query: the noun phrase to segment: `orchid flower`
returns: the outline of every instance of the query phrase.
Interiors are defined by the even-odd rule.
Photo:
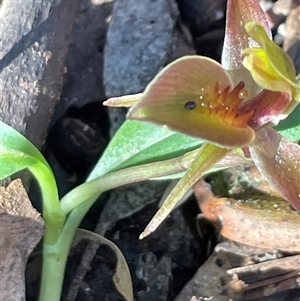
[[[191,166],[177,184],[141,235],[142,238],[154,231],[185,193],[189,189],[205,174],[208,169],[234,150],[241,148],[250,155],[254,163],[270,183],[300,212],[300,145],[287,141],[271,127],[289,114],[299,101],[299,84],[296,80],[295,69],[291,60],[278,46],[273,43],[265,15],[256,0],[229,0],[227,6],[227,19],[222,64],[204,56],[186,56],[175,61],[164,68],[148,85],[142,94],[125,98],[127,104],[134,103],[128,114],[129,119],[141,120],[167,126],[173,130],[205,140]],[[115,98],[107,104],[117,103]]]

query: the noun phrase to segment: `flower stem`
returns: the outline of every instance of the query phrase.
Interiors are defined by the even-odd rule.
[[[80,205],[71,212],[68,217],[65,224],[60,233],[59,239],[53,244],[47,244],[46,241],[48,241],[47,236],[49,234],[46,228],[44,237],[43,254],[42,272],[39,301],[60,301],[63,283],[65,269],[70,249],[73,239],[82,219],[98,197],[98,196],[92,198]]]
[[[148,180],[152,178],[160,177],[185,171],[192,161],[197,152],[193,151],[177,158],[136,166],[117,171],[107,174],[85,183],[77,187],[68,193],[61,201],[61,209],[64,214],[67,214],[83,202],[88,199],[105,191],[128,184]]]
[[[108,174],[102,176],[81,185],[69,192],[61,201],[61,208],[64,214],[69,213],[65,224],[61,230],[58,240],[53,244],[49,243],[53,229],[50,227],[46,228],[44,240],[42,275],[41,286],[40,290],[39,301],[60,301],[63,282],[64,273],[69,252],[73,238],[83,218],[101,193],[107,190],[127,184],[149,179],[154,177],[158,177],[176,173],[186,170],[192,161],[196,153],[192,152],[178,158],[147,164],[129,168]]]

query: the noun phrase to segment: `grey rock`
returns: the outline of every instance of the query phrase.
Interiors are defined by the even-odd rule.
[[[166,63],[172,49],[173,41],[173,32],[178,13],[175,1],[171,0],[142,1],[137,5],[136,0],[116,0],[114,4],[114,8],[107,35],[107,40],[105,48],[104,65],[104,84],[107,97],[117,96],[142,92],[151,79],[155,76]],[[122,110],[113,108],[108,109],[111,126],[110,132],[112,137],[125,119],[126,110]]]
[[[120,220],[130,216],[137,212],[146,206],[159,200],[167,186],[168,183],[163,181],[161,182],[152,181],[148,182],[144,182],[136,184],[127,185],[119,188],[112,191],[106,205],[102,211],[95,232],[101,235],[105,235],[106,231],[111,228]]]
[[[80,10],[71,35],[71,41],[69,50],[67,55],[66,68],[66,73],[64,77],[64,84],[60,101],[56,108],[54,117],[52,123],[64,115],[70,106],[80,107],[92,101],[104,99],[104,91],[102,83],[103,59],[106,32],[108,27],[108,20],[112,10],[113,2],[109,0],[95,1],[83,0],[81,6]]]
[[[40,215],[33,207],[24,188],[20,179],[12,181],[7,187],[0,186],[0,229],[1,233],[0,238],[0,282],[1,300],[14,301],[14,300],[25,301],[25,268],[29,255],[43,236],[43,226],[44,224]]]
[[[182,290],[176,298],[175,301],[183,301],[190,300],[193,296],[197,296],[201,300],[209,300],[226,301],[230,300],[241,301],[246,299],[237,297],[238,298],[229,299],[228,292],[228,275],[231,268],[241,265],[247,268],[254,264],[257,259],[265,257],[267,264],[273,262],[266,256],[265,251],[252,247],[240,245],[236,245],[229,241],[225,241],[217,245],[213,253],[206,262],[202,265],[194,276]],[[299,287],[298,289],[285,291],[272,295],[261,297],[252,297],[252,301],[298,301],[299,293]],[[265,273],[256,272],[254,276],[258,277]],[[277,254],[268,254],[273,255],[276,259]],[[251,300],[247,298],[246,300]]]
[[[143,91],[146,85],[159,71],[166,61],[171,49],[173,29],[177,15],[174,2],[170,0],[142,1],[137,5],[136,0],[115,0],[112,18],[107,35],[107,42],[105,47],[104,68],[104,84],[107,97],[136,93]]]
[[[300,40],[299,38],[295,38],[292,40],[290,40],[290,46],[287,50],[287,52],[290,56],[293,59],[296,70],[296,74],[299,74],[300,72]]]
[[[141,254],[139,259],[138,266],[136,270],[137,277],[146,283],[147,283],[147,288],[144,290],[138,292],[138,296],[140,301],[154,300],[167,301],[168,298],[169,284],[172,278],[172,260],[168,257],[164,256],[158,260],[156,256],[152,252],[148,252],[145,254]]]
[[[2,0],[0,8],[0,57],[1,61],[0,68],[0,84],[2,91],[0,98],[0,115],[2,120],[27,136],[36,146],[41,147],[45,139],[46,131],[56,103],[60,96],[62,84],[63,69],[66,55],[69,44],[69,36],[79,5],[80,0],[72,1],[68,0],[16,1]]]

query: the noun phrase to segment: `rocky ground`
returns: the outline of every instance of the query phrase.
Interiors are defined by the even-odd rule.
[[[46,147],[44,151],[54,170],[59,181],[61,196],[83,181],[124,119],[126,111],[122,109],[105,109],[101,103],[108,97],[141,92],[149,81],[168,63],[181,56],[191,54],[205,55],[220,61],[225,22],[226,0],[161,0],[143,1],[138,4],[135,0],[83,0],[79,16],[74,27],[67,62],[64,88],[51,125]],[[82,227],[96,232],[115,242],[122,251],[130,268],[136,301],[185,301],[208,300],[221,301],[230,300],[223,279],[227,268],[223,256],[238,252],[240,256],[239,263],[244,262],[259,251],[238,251],[227,243],[219,245],[217,251],[210,257],[214,247],[220,240],[210,225],[203,225],[202,237],[197,227],[197,215],[199,211],[196,198],[192,196],[187,203],[175,211],[155,233],[142,241],[138,241],[138,236],[156,211],[158,203],[169,183],[164,182],[134,184],[104,194],[91,210],[83,222]],[[63,301],[120,301],[124,299],[115,288],[111,278],[116,264],[115,253],[108,248],[82,241],[74,250],[69,260]],[[260,1],[267,14],[276,40],[293,58],[298,72],[300,72],[300,6],[299,1],[265,1]],[[300,301],[300,290],[290,290],[268,297],[256,297],[251,300],[270,301]],[[31,282],[28,286],[28,301],[35,301],[36,280],[30,276]],[[230,190],[233,184],[243,176],[233,172],[231,184],[225,183],[225,189]],[[212,183],[218,182],[219,176],[206,179]],[[32,270],[29,263],[28,274]],[[31,266],[36,262],[33,258]]]

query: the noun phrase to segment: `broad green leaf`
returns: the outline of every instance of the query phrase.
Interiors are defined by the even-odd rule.
[[[0,121],[0,155],[1,160],[0,179],[2,179],[11,175],[16,172],[34,165],[40,165],[45,167],[40,169],[46,170],[47,176],[52,178],[50,182],[52,182],[54,178],[52,171],[46,160],[37,148],[24,136],[14,129],[8,125]],[[39,174],[34,174],[38,181],[39,181]],[[49,185],[51,183],[46,183]]]
[[[58,193],[55,179],[52,170],[39,150],[25,137],[11,127],[0,121],[0,179],[3,179],[11,175],[26,168],[33,174],[39,185],[41,190],[43,201],[43,217],[47,225],[51,229],[49,237],[47,238],[48,242],[54,243],[58,236],[60,227],[63,225],[65,218],[61,211],[58,197]]]
[[[35,158],[50,168],[47,162],[43,156],[37,148],[25,137],[17,131],[3,122],[1,120],[0,123],[0,146],[2,146],[13,151],[18,151],[27,155]]]
[[[274,128],[278,131],[282,131],[286,130],[290,128],[296,127],[300,125],[300,104],[297,105],[297,106],[284,120],[280,121],[280,123]]]
[[[16,151],[9,151],[1,146],[0,147],[0,180],[2,180],[22,170],[39,163],[39,161],[33,157],[31,156],[25,155],[24,153]]]
[[[298,126],[281,131],[280,130],[280,134],[289,140],[295,142],[300,141],[300,125],[298,125]]]
[[[202,143],[202,140],[194,138],[181,134],[172,131],[166,127],[161,127],[147,123],[127,120],[121,127],[115,135],[89,177],[89,180],[93,179],[108,172],[126,168],[127,167],[173,158],[180,156],[189,151],[200,147]]]

